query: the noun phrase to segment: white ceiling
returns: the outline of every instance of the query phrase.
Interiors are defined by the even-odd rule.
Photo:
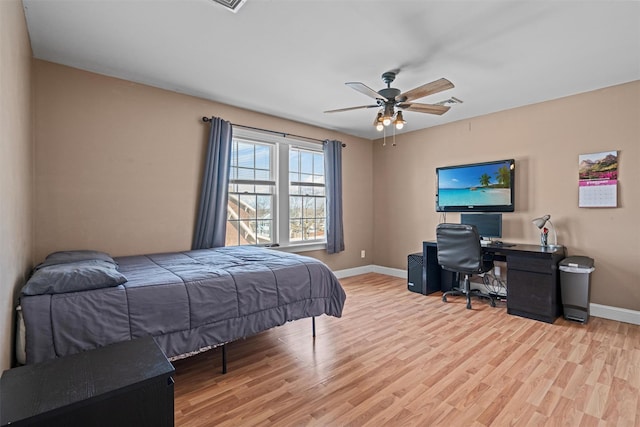
[[[325,110],[371,104],[372,99],[344,85],[347,81],[360,81],[377,91],[385,86],[380,77],[386,70],[401,69],[393,86],[404,91],[445,76],[456,87],[415,101],[433,104],[453,96],[464,101],[442,116],[405,112],[405,132],[640,79],[640,1],[447,1],[391,0],[381,1],[347,0],[248,0],[235,14],[210,0],[23,0],[34,57],[41,59],[179,92],[371,139],[381,137],[372,125],[377,110],[372,109],[326,114]]]

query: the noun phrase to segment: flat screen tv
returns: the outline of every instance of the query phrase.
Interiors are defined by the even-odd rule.
[[[512,159],[443,167],[436,168],[436,212],[513,212],[515,199],[514,189],[515,185],[515,163]]]

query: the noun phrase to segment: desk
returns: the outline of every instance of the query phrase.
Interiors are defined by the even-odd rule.
[[[565,248],[561,246],[554,249],[537,245],[516,244],[512,246],[488,245],[482,247],[483,252],[494,254],[496,260],[505,260],[507,264],[507,313],[551,323],[562,313],[558,268],[558,264],[566,255]],[[425,289],[446,291],[452,289],[455,273],[443,270],[437,264],[437,246],[435,241],[425,241],[423,245],[423,277],[425,281]]]

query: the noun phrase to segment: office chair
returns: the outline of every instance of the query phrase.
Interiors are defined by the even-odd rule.
[[[487,272],[493,268],[493,260],[483,258],[483,253],[478,232],[475,226],[471,225],[442,223],[438,225],[436,230],[437,240],[437,254],[438,262],[443,269],[456,273],[457,285],[450,291],[445,292],[442,297],[442,302],[447,302],[447,295],[455,295],[466,296],[467,304],[467,309],[471,309],[471,296],[489,299],[491,306],[496,307],[494,299],[491,295],[475,290],[470,290],[470,275]],[[464,274],[463,288],[459,288],[459,274]]]

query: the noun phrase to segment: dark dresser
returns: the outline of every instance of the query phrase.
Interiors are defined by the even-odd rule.
[[[64,427],[83,426],[135,426],[162,427],[174,425],[173,367],[151,337],[117,343],[101,348],[41,363],[24,366],[4,371],[0,380],[0,426],[31,426]]]

